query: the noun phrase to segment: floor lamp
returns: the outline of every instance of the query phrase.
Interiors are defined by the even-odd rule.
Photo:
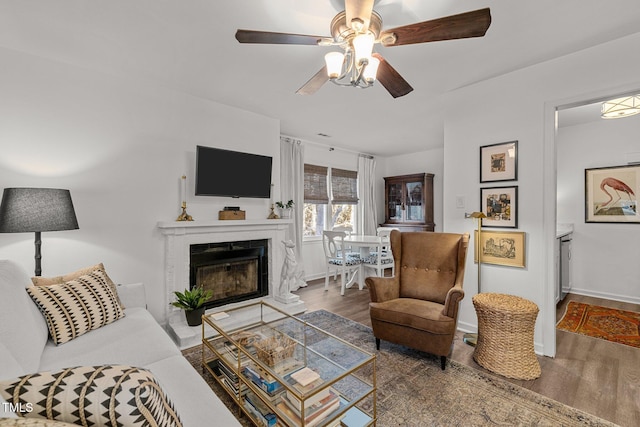
[[[41,276],[41,231],[55,231],[70,230],[79,228],[69,190],[45,188],[5,188],[0,206],[0,233],[35,232],[35,276]]]
[[[481,280],[481,273],[482,251],[481,239],[482,219],[488,217],[482,212],[474,212],[470,214],[469,213],[468,218],[473,218],[477,219],[477,231],[475,243],[475,253],[477,254],[477,258],[478,266],[477,271],[478,293],[482,293]],[[473,346],[477,345],[477,341],[478,333],[466,333],[463,337],[463,341],[467,344]]]

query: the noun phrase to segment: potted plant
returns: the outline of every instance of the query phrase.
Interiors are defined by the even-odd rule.
[[[279,209],[281,218],[287,218],[287,219],[291,217],[291,212],[294,206],[294,204],[293,200],[289,200],[289,201],[285,203],[281,201],[276,202],[276,205]]]
[[[199,326],[202,322],[202,317],[205,311],[204,303],[213,296],[213,292],[210,290],[205,291],[202,287],[197,287],[191,290],[187,289],[183,292],[175,291],[176,300],[170,304],[179,308],[185,310],[186,319],[189,326]]]

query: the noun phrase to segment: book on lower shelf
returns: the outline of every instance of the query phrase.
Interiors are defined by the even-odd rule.
[[[303,408],[302,401],[304,401],[304,406],[305,410],[320,401],[324,399],[332,393],[337,394],[334,390],[329,387],[316,392],[315,394],[310,394],[319,388],[324,382],[320,377],[317,380],[307,386],[303,387],[298,384],[290,384],[290,386],[296,390],[301,396],[299,399],[294,392],[287,390],[286,395],[290,402],[296,407],[299,412]]]
[[[319,424],[329,416],[333,412],[340,407],[340,400],[338,395],[332,392],[330,392],[326,398],[305,409],[304,420],[304,425],[307,427],[313,427]],[[295,408],[298,406],[290,402],[285,394],[283,394],[280,402],[275,406],[286,420],[294,425],[302,425],[301,411]]]
[[[244,407],[263,427],[271,427],[277,425],[277,417],[269,407],[259,398],[252,392],[248,391],[244,397]]]
[[[282,384],[272,377],[262,371],[258,370],[255,366],[248,365],[243,368],[243,374],[255,384],[265,392],[272,395],[277,392],[282,388]]]
[[[360,427],[368,425],[372,421],[372,417],[367,414],[357,407],[353,406],[342,416],[340,424],[343,427]],[[348,403],[345,400],[344,404]]]

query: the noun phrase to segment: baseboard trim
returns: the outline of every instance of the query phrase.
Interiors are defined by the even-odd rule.
[[[637,297],[625,295],[621,295],[603,292],[594,291],[572,287],[569,293],[585,296],[605,299],[628,303],[636,304],[640,304],[640,297]]]

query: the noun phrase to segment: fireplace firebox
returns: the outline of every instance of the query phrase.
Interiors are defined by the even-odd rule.
[[[268,239],[256,240],[200,244],[190,245],[190,289],[200,286],[207,290],[211,290],[213,295],[205,304],[206,309],[260,297],[268,295]]]

